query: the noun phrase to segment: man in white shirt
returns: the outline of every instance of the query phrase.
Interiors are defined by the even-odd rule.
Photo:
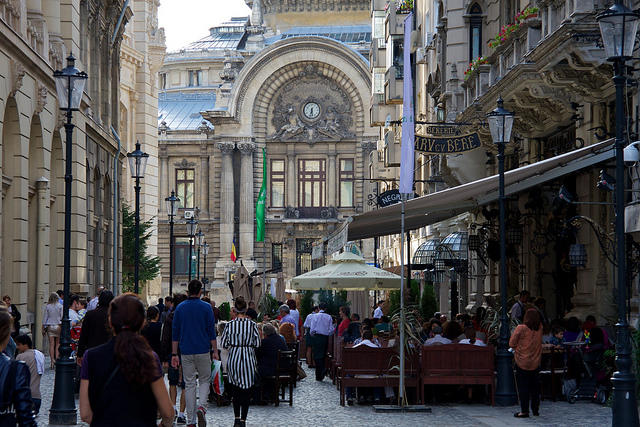
[[[362,340],[357,344],[352,347],[356,348],[354,347],[364,346],[376,348],[380,348],[380,345],[373,342],[372,343],[373,338],[373,334],[371,330],[365,330],[362,336]]]
[[[434,325],[433,327],[433,331],[435,335],[434,337],[427,340],[424,343],[425,346],[431,345],[444,344],[451,344],[452,342],[450,339],[442,337],[442,331],[443,333],[442,327],[438,325]]]
[[[313,338],[310,334],[310,329],[312,321],[314,316],[319,310],[318,306],[314,306],[312,312],[307,315],[303,324],[303,328],[305,329],[306,357],[307,366],[314,369],[315,365],[313,359],[313,353],[312,349],[313,345]]]
[[[100,294],[104,289],[104,286],[100,286],[97,291],[96,296],[88,302],[87,307],[87,311],[93,310],[93,309],[97,308],[98,301]]]
[[[382,305],[383,307],[384,301],[382,300],[380,301],[379,301],[375,310],[374,311],[373,317],[374,319],[378,319],[382,317],[384,314],[382,310]]]
[[[70,295],[70,303],[69,314],[68,314],[70,322],[70,327],[72,328],[78,325],[80,321],[80,317],[77,311],[80,309],[79,298],[77,295]]]
[[[333,320],[331,316],[325,312],[327,306],[324,302],[319,304],[319,312],[314,315],[310,323],[310,333],[313,338],[313,353],[316,369],[316,381],[322,381],[326,375],[325,364],[325,359],[327,350],[328,338],[334,331]]]

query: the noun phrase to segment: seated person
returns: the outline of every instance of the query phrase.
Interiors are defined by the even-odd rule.
[[[563,336],[563,343],[581,341],[582,337],[582,333],[580,320],[576,317],[570,317],[567,321],[566,327]]]
[[[588,315],[585,320],[585,322],[583,325],[583,329],[585,330],[589,330],[594,328],[598,328],[602,332],[603,336],[603,344],[605,350],[609,347],[609,338],[607,332],[604,328],[600,328],[597,325],[596,321],[595,316],[591,315]]]
[[[276,371],[278,350],[287,351],[288,348],[285,342],[277,333],[274,326],[269,323],[265,323],[262,327],[263,337],[260,347],[256,351],[258,366],[258,373],[262,378],[275,376]]]
[[[284,339],[287,345],[288,344],[295,344],[297,340],[296,341],[295,329],[293,324],[289,323],[283,323],[280,327],[280,334]]]
[[[389,322],[389,318],[387,316],[383,315],[379,320],[379,322],[375,325],[375,329],[379,332],[387,332],[391,331],[391,326]]]
[[[373,336],[373,330],[369,328],[365,327],[363,327],[362,333],[362,337],[358,338],[353,342],[354,346],[354,347],[361,343],[364,339],[364,335],[367,331],[371,332],[372,336],[371,342],[377,346],[377,347],[381,347],[381,345],[377,338]]]
[[[547,344],[557,347],[557,346],[561,346],[563,342],[564,329],[561,325],[556,325],[552,327],[551,331],[551,335],[550,338],[544,343]]]
[[[475,329],[472,324],[465,328],[465,339],[459,341],[459,344],[469,344],[479,346],[486,346],[486,344],[481,340],[477,338],[476,337],[476,333]]]
[[[449,321],[444,323],[442,327],[443,331],[443,337],[455,342],[465,338],[462,327],[458,322],[453,321]]]
[[[434,337],[427,340],[424,343],[425,346],[433,345],[450,344],[453,342],[451,340],[442,336],[443,329],[440,325],[434,324],[432,329],[434,333]]]
[[[358,314],[354,313],[351,316],[351,322],[350,322],[346,332],[343,335],[343,339],[345,343],[351,343],[357,339],[361,336],[361,327],[360,318]]]
[[[364,346],[378,348],[380,347],[380,344],[376,342],[373,342],[374,336],[373,338],[373,334],[371,330],[366,330],[362,332],[362,337],[361,341],[353,346],[354,348],[357,347]]]

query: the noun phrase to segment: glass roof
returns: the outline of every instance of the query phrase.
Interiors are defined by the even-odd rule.
[[[467,259],[468,245],[468,232],[454,232],[445,237],[441,244],[448,246],[451,250],[458,258],[463,259]],[[450,258],[451,254],[447,253],[443,253],[441,258]]]
[[[299,27],[294,27],[287,30],[281,34],[268,39],[268,43],[274,43],[275,41],[293,37],[304,36],[318,36],[330,38],[346,44],[371,43],[371,27],[367,25],[353,25],[351,26],[321,26]]]
[[[213,109],[215,104],[216,96],[215,92],[186,93],[180,92],[160,92],[158,99],[158,121],[159,127],[164,121],[169,130],[193,130],[198,128],[201,124],[203,119],[199,112]]]
[[[434,257],[437,252],[437,248],[440,244],[440,238],[435,238],[426,241],[419,246],[414,253],[412,261],[412,264],[434,264]]]

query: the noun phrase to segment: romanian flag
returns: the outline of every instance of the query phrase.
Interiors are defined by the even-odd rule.
[[[230,257],[232,261],[233,262],[235,263],[237,259],[236,247],[235,242],[235,236],[232,243],[231,253]]]

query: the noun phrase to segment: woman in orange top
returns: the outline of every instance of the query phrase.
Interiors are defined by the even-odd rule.
[[[542,334],[543,334],[539,312],[535,308],[531,308],[526,311],[522,324],[517,326],[510,339],[509,344],[515,351],[514,357],[516,364],[516,383],[520,399],[521,407],[521,411],[514,414],[515,417],[522,418],[529,417],[529,401],[531,401],[531,409],[534,416],[538,416],[540,403],[539,370],[541,360],[542,348]]]

